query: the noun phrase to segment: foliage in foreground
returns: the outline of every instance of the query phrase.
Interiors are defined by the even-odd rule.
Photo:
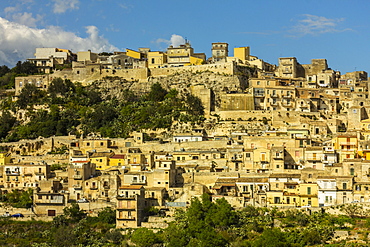
[[[178,210],[176,214],[176,220],[169,224],[168,228],[156,233],[148,229],[139,229],[134,231],[131,236],[130,240],[138,246],[167,246],[171,247],[196,246],[223,246],[276,247],[323,246],[332,240],[335,229],[343,230],[347,225],[358,224],[368,224],[369,220],[364,223],[361,218],[356,224],[356,220],[348,215],[334,216],[321,211],[311,213],[294,209],[282,211],[272,208],[261,208],[248,206],[240,210],[234,210],[226,200],[222,198],[212,202],[209,196],[205,194],[200,200],[196,198],[193,199],[191,205],[186,211],[182,210]],[[332,243],[331,246],[341,246],[342,243]]]
[[[108,208],[103,209],[96,217],[89,216],[75,203],[64,209],[63,214],[55,217],[52,222],[30,221],[13,221],[8,218],[0,218],[0,246],[106,246],[137,246],[141,247],[158,246],[180,247],[187,246],[236,246],[259,247],[280,246],[284,247],[315,246],[344,246],[345,242],[326,244],[332,240],[334,230],[352,230],[361,235],[367,236],[370,223],[370,218],[354,218],[351,209],[352,205],[342,206],[348,208],[347,215],[333,216],[322,211],[310,213],[293,209],[282,211],[275,208],[261,208],[248,206],[240,210],[234,210],[224,198],[212,202],[210,197],[206,194],[199,199],[194,198],[190,207],[186,210],[178,210],[175,216],[176,220],[170,223],[168,228],[154,233],[151,229],[141,228],[133,230],[126,235],[122,234],[121,230],[115,228],[115,210]]]
[[[109,208],[103,209],[96,218],[85,215],[87,214],[79,208],[78,204],[74,203],[69,207],[65,208],[63,215],[55,217],[52,222],[45,222],[32,220],[30,221],[13,221],[8,218],[0,218],[0,246],[29,246],[36,247],[41,246],[45,247],[74,246],[119,246],[125,238],[119,230],[115,229],[115,211]]]

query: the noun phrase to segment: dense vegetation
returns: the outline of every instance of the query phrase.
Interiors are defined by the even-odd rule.
[[[115,230],[115,211],[110,208],[106,208],[99,212],[98,217],[91,217],[86,215],[86,213],[79,208],[78,204],[74,203],[70,207],[66,207],[63,214],[54,218],[52,222],[45,222],[33,220],[27,221],[10,220],[10,218],[2,218],[0,221],[0,246],[31,246],[35,247],[40,246],[67,246],[115,246],[122,241],[123,236],[119,231]]]
[[[176,90],[167,91],[158,84],[153,84],[149,93],[142,95],[138,95],[128,90],[124,92],[125,98],[119,101],[115,98],[103,99],[102,93],[97,86],[84,87],[80,84],[74,84],[69,80],[64,80],[56,77],[52,82],[46,92],[31,84],[26,84],[21,92],[17,101],[13,103],[10,98],[2,100],[2,113],[0,117],[0,140],[5,141],[17,141],[21,139],[33,139],[40,136],[45,137],[56,135],[99,133],[104,137],[127,137],[130,132],[142,129],[170,128],[174,120],[192,122],[201,120],[203,115],[203,107],[199,98],[190,95],[179,95]],[[14,113],[22,109],[28,121],[24,123],[16,120]]]
[[[206,194],[200,199],[194,198],[191,205],[187,210],[178,210],[175,216],[175,221],[171,222],[167,228],[157,232],[144,228],[125,230],[115,228],[115,211],[110,208],[106,208],[99,212],[98,216],[94,217],[89,216],[74,203],[64,209],[63,214],[55,217],[52,222],[10,220],[9,218],[0,218],[0,246],[51,246],[137,246],[141,247],[160,246],[178,247],[191,246],[210,246],[214,247],[223,246],[271,247],[280,246],[288,247],[311,246],[368,246],[367,236],[369,233],[370,219],[366,218],[362,206],[353,204],[339,206],[340,210],[347,214],[338,216],[331,215],[322,211],[317,212],[301,211],[295,209],[285,210],[278,210],[274,208],[260,208],[248,206],[240,210],[234,210],[224,198],[211,202],[210,197]],[[358,236],[358,240],[363,240],[363,244],[347,245],[346,240],[335,240],[333,236],[335,230],[354,231]],[[328,244],[331,239],[335,241]]]
[[[16,208],[30,208],[33,202],[32,195],[33,197],[33,191],[30,187],[28,190],[11,190],[13,191],[7,193],[1,194],[0,201],[6,206],[10,206]]]
[[[240,210],[234,210],[223,197],[211,203],[209,195],[204,194],[200,200],[195,197],[187,211],[179,210],[176,215],[176,220],[170,223],[168,228],[156,233],[146,229],[137,229],[129,236],[130,240],[138,246],[167,246],[171,247],[198,246],[279,247],[318,246],[368,246],[367,237],[369,233],[370,219],[365,217],[369,213],[364,211],[362,206],[354,204],[343,205],[338,207],[345,215],[332,215],[324,212],[324,210],[318,212],[302,211],[296,209],[280,210],[273,208],[261,208],[248,206]],[[356,232],[359,241],[364,240],[363,244],[357,243],[353,245],[348,245],[347,240],[337,240],[333,238],[335,230],[344,230]]]

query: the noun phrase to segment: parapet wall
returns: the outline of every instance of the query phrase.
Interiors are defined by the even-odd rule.
[[[193,73],[205,72],[206,71],[211,71],[215,73],[225,74],[229,75],[233,75],[235,70],[235,64],[233,63],[222,63],[218,64],[211,64],[192,66],[175,67],[165,68],[156,68],[150,69],[150,76],[155,77],[167,76],[170,75],[178,73],[182,73],[185,71],[189,71]]]
[[[147,68],[142,68],[140,69],[118,69],[114,70],[110,69],[103,69],[102,68],[100,77],[103,78],[108,76],[109,77],[120,77],[124,79],[133,81],[136,80],[145,80],[148,78],[149,72]]]

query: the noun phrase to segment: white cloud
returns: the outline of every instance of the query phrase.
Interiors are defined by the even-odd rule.
[[[6,14],[17,11],[18,7],[6,7],[4,10],[4,11]]]
[[[308,14],[304,14],[304,19],[298,21],[298,24],[293,27],[290,31],[292,33],[296,35],[297,36],[312,35],[316,35],[326,33],[331,33],[347,31],[352,30],[347,28],[346,29],[342,29],[338,28],[338,24],[344,20],[343,18],[335,19],[330,19],[325,17],[312,15]]]
[[[175,47],[177,47],[182,44],[185,44],[185,40],[182,36],[174,34],[171,36],[170,43],[171,45]]]
[[[172,45],[173,47],[177,47],[181,45],[181,44],[185,44],[186,41],[185,40],[182,36],[175,34],[173,34],[170,39],[171,40],[167,40],[162,38],[157,39],[155,43],[159,44],[161,43],[165,43],[167,45]]]
[[[53,12],[58,14],[63,13],[70,9],[78,9],[79,7],[79,0],[52,0],[54,3]]]
[[[17,22],[17,23],[31,27],[36,27],[36,23],[43,19],[41,15],[37,15],[35,19],[32,15],[32,13],[28,13],[26,12],[24,13],[17,13],[12,15],[12,17],[13,21]]]
[[[69,49],[74,52],[90,50],[94,52],[104,52],[102,51],[110,52],[119,50],[115,46],[111,45],[108,40],[101,36],[99,36],[99,30],[94,26],[85,27],[88,37],[84,38],[78,36],[74,33],[63,30],[59,27],[53,26],[43,29],[32,28],[18,23],[12,22],[0,17],[0,45],[1,49],[0,54],[0,65],[6,64],[11,67],[15,66],[17,61],[24,61],[25,59],[34,57],[35,49],[39,47],[54,47],[58,48]]]

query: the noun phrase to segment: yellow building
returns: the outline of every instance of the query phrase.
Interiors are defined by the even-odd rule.
[[[23,163],[9,163],[3,166],[3,172],[1,175],[0,182],[6,189],[13,188],[21,189],[32,188],[37,187],[39,182],[43,180],[47,180],[51,176],[50,171],[50,165],[45,164]]]
[[[370,119],[365,119],[361,121],[360,120],[361,130],[362,130],[361,133],[364,137],[365,140],[368,141],[370,140]]]
[[[343,134],[333,138],[332,141],[334,149],[338,151],[339,155],[339,162],[341,162],[345,159],[353,159],[357,157],[358,145],[358,139],[356,134]]]
[[[100,152],[96,153],[93,153],[89,158],[91,163],[96,165],[96,169],[103,170],[110,168],[110,161],[109,163],[110,158],[115,154],[112,152]]]
[[[152,52],[148,52],[147,56],[148,60],[148,68],[159,68],[163,66],[167,63],[167,56],[165,53],[158,51],[154,51]]]
[[[144,217],[145,197],[145,188],[141,185],[125,185],[120,187],[118,191],[116,213],[116,228],[135,228],[140,227]]]
[[[119,166],[124,166],[125,164],[125,155],[121,154],[115,154],[114,156],[110,157],[109,161],[109,165],[110,167]]]
[[[126,55],[133,58],[137,59],[141,59],[142,58],[142,54],[140,52],[126,48]]]
[[[238,48],[234,48],[234,57],[238,58],[240,60],[244,63],[249,60],[250,52],[250,47],[236,47]]]
[[[319,206],[318,199],[318,185],[315,183],[303,183],[299,184],[299,190],[298,194],[300,199],[298,206],[305,206],[309,205],[313,207],[317,207]]]
[[[201,65],[205,62],[204,59],[198,58],[199,57],[190,56],[190,65]]]
[[[183,66],[190,63],[190,58],[193,54],[194,53],[193,49],[190,44],[191,43],[187,43],[183,45],[178,46],[180,47],[175,47],[171,46],[167,48],[167,54],[168,64],[171,66]]]
[[[0,152],[0,166],[3,165],[4,165],[11,162],[11,153],[4,152]]]

